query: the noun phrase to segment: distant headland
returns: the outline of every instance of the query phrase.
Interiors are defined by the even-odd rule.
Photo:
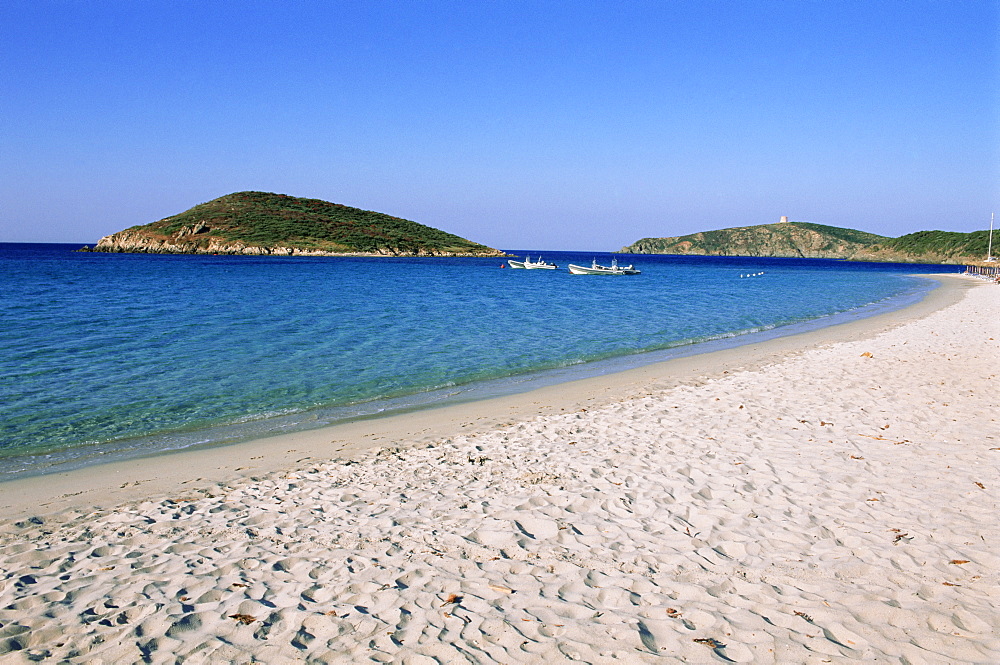
[[[643,238],[619,250],[625,253],[770,257],[818,258],[843,259],[857,261],[957,264],[982,261],[987,255],[989,231],[965,233],[940,231],[922,231],[892,238],[856,230],[803,222],[788,222],[783,219],[780,223],[729,228],[676,237]]]
[[[378,256],[504,256],[503,252],[413,221],[316,199],[301,198],[280,194],[248,191],[229,194],[195,206],[186,211],[155,222],[131,227],[100,239],[94,248],[86,247],[81,251],[139,253],[317,256],[351,255]]]

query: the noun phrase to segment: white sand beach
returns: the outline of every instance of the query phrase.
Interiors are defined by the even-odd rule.
[[[761,663],[1000,663],[1000,286],[951,274],[925,302],[903,311],[800,335],[512,396],[224,447],[169,455],[0,484],[0,663],[47,662],[98,663],[558,663],[748,662]]]

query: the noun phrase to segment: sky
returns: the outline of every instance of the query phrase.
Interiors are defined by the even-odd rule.
[[[990,212],[1000,208],[1000,0],[665,0],[647,1],[393,0],[5,0],[0,5],[0,242],[95,242],[104,235],[163,218],[230,192],[256,190],[322,199],[415,220],[500,249],[615,250],[638,239],[779,221],[779,216],[895,236],[926,229],[969,231],[988,228]]]

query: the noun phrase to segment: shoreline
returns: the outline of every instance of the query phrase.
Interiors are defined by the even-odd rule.
[[[1000,289],[971,278],[941,276],[944,286],[907,309],[820,330],[502,398],[331,428],[310,442],[298,434],[233,447],[162,456],[71,478],[41,477],[4,496],[6,518],[0,522],[0,652],[5,662],[310,662],[489,663],[818,662],[979,663],[1000,661],[1000,561],[995,540],[1000,530],[1000,390]]]
[[[923,299],[942,283],[927,276],[911,275],[924,283],[891,297],[847,310],[791,323],[707,337],[670,346],[497,377],[351,404],[320,406],[308,410],[263,418],[240,419],[230,423],[70,447],[43,453],[28,453],[0,458],[0,484],[18,479],[72,472],[93,465],[104,465],[214,447],[223,447],[350,423],[382,418],[534,391],[548,386],[619,373],[694,355],[702,356],[728,349],[754,345],[773,338],[793,336],[907,308]]]
[[[946,274],[915,275],[939,282],[920,301],[896,310],[803,332],[757,340],[726,348],[700,351],[628,369],[543,386],[529,391],[380,415],[363,416],[347,422],[226,444],[212,444],[167,451],[0,481],[0,514],[20,517],[88,506],[102,508],[116,502],[134,500],[178,489],[182,484],[206,487],[250,476],[273,473],[291,466],[328,459],[348,460],[384,443],[416,445],[453,435],[481,431],[538,416],[599,406],[654,389],[662,390],[687,382],[700,382],[729,372],[756,368],[816,344],[832,343],[867,336],[955,303],[972,283]],[[200,470],[197,474],[186,472],[193,467]]]

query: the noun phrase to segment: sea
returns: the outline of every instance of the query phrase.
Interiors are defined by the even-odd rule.
[[[829,325],[906,306],[921,299],[936,283],[913,273],[958,272],[958,266],[864,263],[831,260],[610,254],[603,252],[505,251],[557,263],[560,270],[514,270],[498,258],[260,257],[82,253],[78,244],[0,243],[0,479],[54,472],[90,464],[184,448],[238,442],[356,419],[496,396]],[[636,276],[576,276],[566,271],[566,264],[610,263],[613,258],[642,270]]]

